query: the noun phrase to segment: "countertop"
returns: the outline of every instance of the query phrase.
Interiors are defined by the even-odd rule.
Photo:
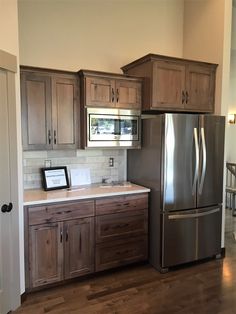
[[[68,201],[87,199],[123,195],[142,193],[146,193],[150,192],[150,189],[134,184],[127,182],[122,185],[109,185],[95,184],[87,186],[80,187],[68,189],[48,191],[44,191],[40,189],[24,190],[24,205],[28,206],[29,205],[34,205],[47,204],[59,202]]]

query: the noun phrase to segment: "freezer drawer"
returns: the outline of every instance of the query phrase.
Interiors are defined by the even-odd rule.
[[[164,268],[190,262],[213,256],[220,253],[221,247],[221,207],[210,207],[208,208],[193,210],[188,210],[176,212],[162,214],[162,248],[161,267]]]

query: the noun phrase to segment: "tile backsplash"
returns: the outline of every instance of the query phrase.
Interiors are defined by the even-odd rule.
[[[69,177],[70,175],[70,169],[77,168],[89,168],[91,173],[91,183],[97,183],[101,182],[103,178],[107,178],[112,181],[122,181],[126,180],[126,150],[94,149],[89,150],[63,151],[29,151],[23,152],[23,162],[24,184],[24,189],[42,188],[40,168],[45,167],[45,161],[51,162],[51,166],[67,166]],[[109,158],[114,157],[114,167],[109,167]]]

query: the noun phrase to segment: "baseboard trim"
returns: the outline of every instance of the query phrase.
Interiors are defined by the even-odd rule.
[[[221,256],[223,259],[226,255],[226,248],[224,247],[222,248],[221,249]]]
[[[25,291],[22,295],[21,293],[21,304],[25,302],[26,300],[27,294]]]

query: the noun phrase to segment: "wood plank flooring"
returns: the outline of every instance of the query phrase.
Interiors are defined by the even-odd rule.
[[[230,220],[235,218],[228,218],[228,226],[226,229],[226,258],[222,260],[214,260],[193,266],[180,269],[164,274],[159,273],[149,265],[136,266],[119,270],[112,273],[108,273],[74,283],[59,287],[46,290],[28,295],[27,299],[19,309],[13,314],[40,314],[44,313],[55,314],[108,314],[112,313],[117,314],[160,314],[170,314],[174,313],[179,314],[236,314],[236,242],[233,237],[229,224],[233,229],[236,224]]]

